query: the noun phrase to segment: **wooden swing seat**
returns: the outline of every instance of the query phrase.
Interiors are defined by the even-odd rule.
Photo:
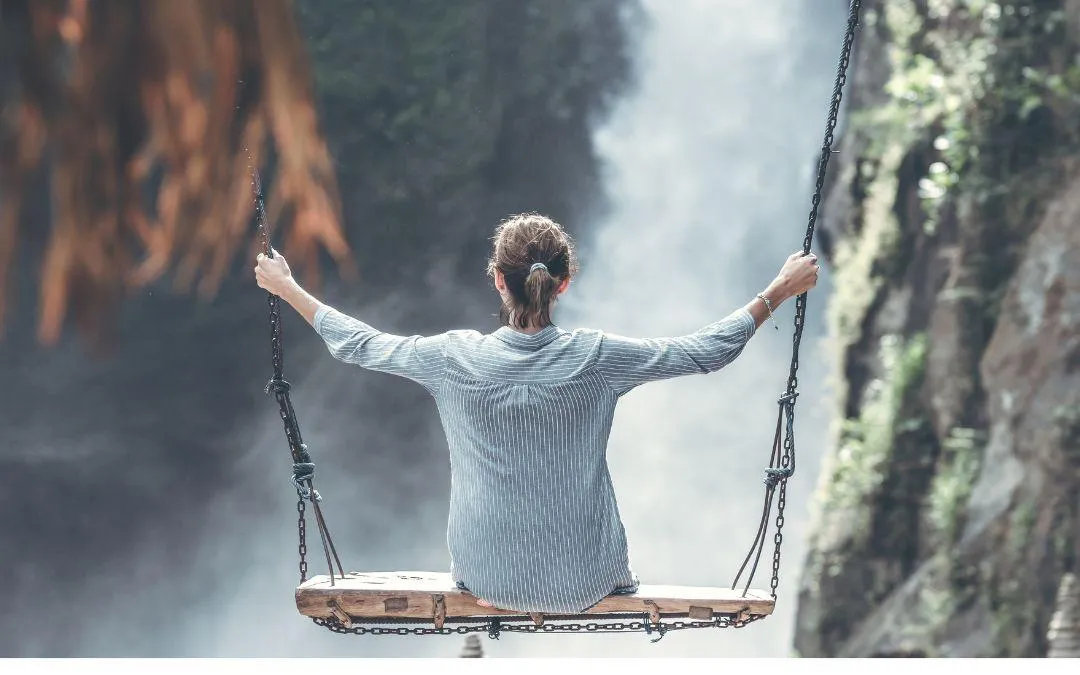
[[[447,573],[419,572],[354,572],[335,579],[332,586],[328,575],[316,576],[297,587],[295,595],[298,612],[309,617],[336,620],[349,628],[354,621],[373,622],[388,619],[429,619],[440,629],[447,618],[460,619],[523,616],[521,612],[480,606],[475,595],[457,588]],[[608,596],[581,614],[598,616],[631,613],[648,614],[654,623],[666,615],[688,616],[697,620],[710,620],[717,615],[735,615],[741,619],[772,614],[775,600],[765,591],[751,589],[745,593],[728,588],[652,585],[642,585],[636,594]],[[542,624],[544,617],[559,620],[560,614],[529,614],[535,623]]]

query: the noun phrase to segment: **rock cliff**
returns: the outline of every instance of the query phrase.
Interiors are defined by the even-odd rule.
[[[835,270],[835,293],[829,311],[840,385],[835,435],[815,499],[814,525],[799,594],[794,648],[801,656],[1044,656],[1057,587],[1068,570],[1077,568],[1080,524],[1080,74],[1080,3],[1076,0],[867,0],[852,69],[846,124],[825,200],[820,245]]]

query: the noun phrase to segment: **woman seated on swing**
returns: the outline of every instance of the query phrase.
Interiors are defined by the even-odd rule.
[[[571,239],[557,223],[536,213],[510,217],[497,227],[488,271],[502,299],[502,327],[489,334],[459,329],[428,337],[387,335],[320,302],[297,284],[284,258],[259,255],[255,273],[258,285],[286,301],[312,325],[336,359],[418,381],[434,397],[448,442],[452,469],[447,539],[453,580],[485,606],[524,612],[579,613],[611,594],[636,592],[638,581],[629,563],[627,543],[606,461],[606,447],[618,398],[645,382],[719,370],[734,360],[763,321],[783,302],[815,286],[819,274],[815,255],[790,255],[773,282],[745,306],[689,335],[640,340],[589,329],[565,330],[552,323],[551,312],[558,296],[566,291],[577,269]]]

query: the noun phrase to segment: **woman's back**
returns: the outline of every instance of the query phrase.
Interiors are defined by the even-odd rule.
[[[328,307],[315,316],[315,326],[335,357],[367,368],[408,377],[424,385],[436,400],[451,454],[451,501],[447,535],[454,579],[476,595],[500,607],[532,612],[569,613],[581,611],[612,592],[632,589],[637,583],[629,564],[626,541],[606,461],[606,448],[618,397],[644,382],[682,375],[717,371],[736,357],[755,330],[754,319],[743,309],[686,337],[637,340],[585,329],[569,332],[551,324],[533,335],[504,327],[486,335],[473,331],[454,331],[431,337],[405,337],[386,334]]]
[[[450,510],[447,534],[454,579],[496,606],[543,612],[578,612],[619,587],[633,587],[636,583],[629,565],[626,541],[606,463],[605,451],[617,397],[596,367],[601,335],[582,331],[572,333],[550,326],[532,335],[502,328],[490,335],[457,331],[447,335],[447,371],[436,398],[450,448],[452,469]]]

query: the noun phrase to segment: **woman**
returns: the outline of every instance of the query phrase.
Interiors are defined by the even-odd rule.
[[[409,378],[423,385],[435,399],[450,449],[451,487],[447,536],[453,580],[479,598],[480,604],[524,612],[579,613],[611,593],[635,592],[637,584],[606,461],[606,447],[616,405],[620,397],[645,382],[721,369],[737,357],[761,323],[786,300],[814,287],[819,273],[815,255],[794,254],[787,259],[775,280],[744,307],[688,336],[639,340],[588,329],[565,331],[551,322],[551,310],[577,270],[572,241],[558,224],[539,214],[513,215],[497,227],[488,270],[501,297],[503,326],[489,334],[461,329],[427,337],[385,334],[318,301],[296,283],[284,258],[259,256],[254,272],[259,286],[289,303],[314,327],[336,359]]]

